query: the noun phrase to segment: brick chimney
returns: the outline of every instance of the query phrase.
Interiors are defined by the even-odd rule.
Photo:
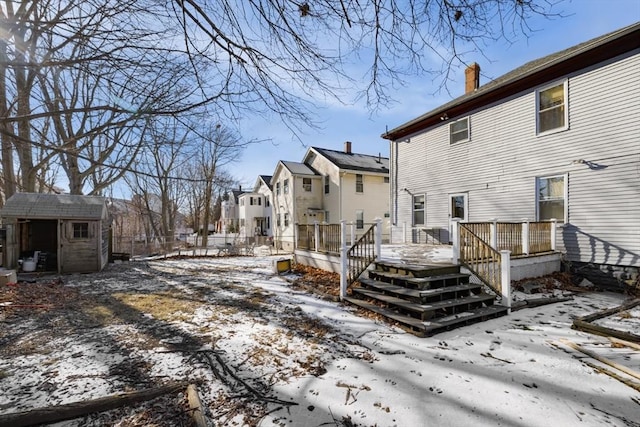
[[[346,141],[344,145],[344,152],[348,154],[351,154],[352,152],[352,143],[350,141]]]
[[[465,73],[465,95],[479,88],[480,82],[479,80],[480,76],[480,67],[476,62],[466,68]]]

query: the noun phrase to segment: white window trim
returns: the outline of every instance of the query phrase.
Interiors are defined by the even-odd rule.
[[[471,125],[470,120],[470,116],[467,116],[454,121],[452,121],[448,123],[449,136],[449,141],[450,145],[454,145],[467,142],[470,141],[471,135],[470,129]],[[452,135],[451,128],[452,130],[452,125],[458,122],[464,121],[465,119],[467,122],[467,137],[468,138],[453,142],[452,139]]]
[[[469,212],[469,206],[468,193],[451,193],[453,194],[449,194],[449,200],[448,198],[449,204],[449,218],[454,218],[453,213],[451,207],[452,198],[457,197],[463,197],[464,201],[464,205],[463,207],[465,215],[465,218],[460,218],[462,222],[468,222]]]
[[[416,227],[417,226],[424,227],[426,224],[426,193],[421,193],[419,194],[414,194],[411,199],[412,207],[412,216],[411,220],[412,222],[412,226]],[[421,224],[416,224],[415,221],[415,198],[420,196],[424,197],[423,198],[423,207],[422,211],[423,217],[423,223]]]
[[[568,221],[569,202],[568,199],[568,180],[569,176],[568,172],[563,174],[543,175],[534,177],[535,193],[535,215],[536,221],[540,221],[539,202],[539,188],[538,181],[541,179],[547,179],[552,178],[563,177],[564,181],[563,197],[564,199],[564,218],[555,218],[559,221],[562,221],[565,225]]]
[[[535,109],[536,131],[536,136],[541,136],[548,135],[564,131],[569,129],[569,110],[568,87],[568,78],[563,80],[555,81],[537,89],[535,93]],[[539,119],[540,113],[539,109],[540,103],[540,92],[544,91],[560,84],[563,84],[564,98],[564,126],[541,132],[540,130],[540,123]]]

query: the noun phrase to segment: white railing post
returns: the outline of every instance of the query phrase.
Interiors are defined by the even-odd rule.
[[[451,228],[452,234],[451,238],[452,242],[452,264],[459,264],[460,252],[460,239],[459,226],[460,218],[451,218],[452,226]]]
[[[347,241],[346,224],[346,220],[340,220],[341,227],[341,231],[340,264],[340,299],[342,300],[346,297],[347,285],[348,266],[347,257]]]
[[[379,261],[381,257],[381,253],[382,231],[382,220],[381,218],[377,218],[375,219],[376,227],[374,236],[375,256],[375,261]]]
[[[552,251],[556,251],[557,228],[557,221],[554,217],[550,220],[551,222],[550,238],[551,240],[551,249]]]
[[[402,225],[402,233],[403,237],[402,239],[402,243],[405,244],[407,243],[407,239],[406,232],[407,231],[406,222],[403,222]]]
[[[497,240],[498,242],[497,223],[497,218],[493,218],[491,219],[490,220],[490,242],[489,242],[491,247],[496,250],[498,249]]]
[[[521,230],[522,236],[521,235],[522,244],[522,248],[523,254],[528,255],[529,255],[530,250],[529,245],[530,247],[529,240],[529,232],[530,226],[528,218],[523,218],[522,221],[522,232]]]
[[[314,221],[314,250],[319,253],[320,246],[319,248],[320,242],[320,230],[319,223],[316,219],[316,221]]]
[[[501,282],[502,300],[502,304],[508,308],[508,313],[511,314],[511,289],[510,285],[511,281],[511,261],[510,257],[511,251],[507,250],[500,251],[501,257]]]
[[[350,244],[352,247],[355,243],[356,237],[356,226],[354,222],[350,222]]]

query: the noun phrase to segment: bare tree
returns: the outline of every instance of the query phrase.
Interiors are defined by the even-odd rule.
[[[354,86],[372,107],[388,102],[391,89],[406,75],[432,73],[445,85],[450,68],[464,62],[466,51],[481,51],[485,42],[530,33],[527,24],[532,16],[560,16],[554,12],[559,0],[366,0],[318,0],[313,2],[280,0],[80,0],[3,0],[0,11],[0,125],[4,194],[9,196],[15,191],[42,191],[41,184],[49,181],[53,162],[60,162],[72,192],[98,194],[133,167],[149,119],[163,116],[176,118],[204,108],[216,112],[216,120],[241,117],[248,113],[276,112],[294,132],[315,121],[309,107],[321,96],[344,100]],[[365,72],[357,64],[367,64]]]
[[[561,0],[414,0],[409,1],[375,0],[356,1],[348,0],[285,1],[280,0],[175,0],[176,16],[184,29],[186,49],[190,54],[212,58],[217,77],[214,87],[201,80],[201,86],[209,99],[224,99],[239,112],[248,109],[268,109],[284,117],[290,126],[314,121],[307,111],[308,101],[321,97],[343,98],[346,88],[356,87],[372,108],[390,101],[390,90],[406,76],[432,74],[442,85],[446,84],[451,67],[465,62],[464,53],[469,51],[482,52],[486,42],[529,34],[528,20],[534,16],[556,17],[555,7]],[[365,65],[364,72],[356,64]]]
[[[182,126],[178,125],[174,119],[166,118],[162,120],[150,120],[148,136],[143,154],[139,157],[136,171],[128,173],[125,178],[135,198],[139,200],[146,219],[145,224],[148,229],[147,238],[151,236],[157,239],[166,238],[166,243],[172,245],[178,212],[178,208],[182,203],[182,198],[184,193],[180,176],[190,156],[188,152],[189,131]]]
[[[219,124],[203,126],[198,128],[192,127],[192,156],[189,162],[188,173],[189,181],[184,183],[187,194],[187,209],[191,218],[191,223],[195,230],[204,229],[202,243],[205,247],[208,243],[208,225],[215,220],[215,197],[233,185],[235,180],[225,171],[225,166],[239,159],[243,149],[253,141],[245,141],[232,129]]]

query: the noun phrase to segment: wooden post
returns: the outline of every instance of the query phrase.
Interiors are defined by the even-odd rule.
[[[320,245],[320,228],[318,220],[314,221],[314,241],[315,239],[314,250],[319,253]]]
[[[402,243],[405,244],[407,243],[407,239],[406,232],[407,231],[406,222],[403,222],[402,225]]]
[[[549,221],[551,221],[551,228],[550,232],[551,236],[550,235],[551,243],[551,251],[556,251],[557,228],[557,221],[554,217]]]
[[[459,226],[460,218],[451,218],[452,227],[451,228],[452,234],[451,239],[452,237],[452,247],[453,251],[452,258],[452,263],[457,265],[459,263],[460,255],[460,241]]]
[[[347,255],[346,230],[346,220],[340,220],[341,228],[341,237],[340,258],[341,262],[340,267],[340,299],[342,300],[346,297],[348,268]]]
[[[511,251],[507,250],[500,251],[501,257],[501,284],[502,300],[502,304],[508,308],[508,313],[511,314],[511,290],[510,286],[511,278],[511,266],[510,257]]]

